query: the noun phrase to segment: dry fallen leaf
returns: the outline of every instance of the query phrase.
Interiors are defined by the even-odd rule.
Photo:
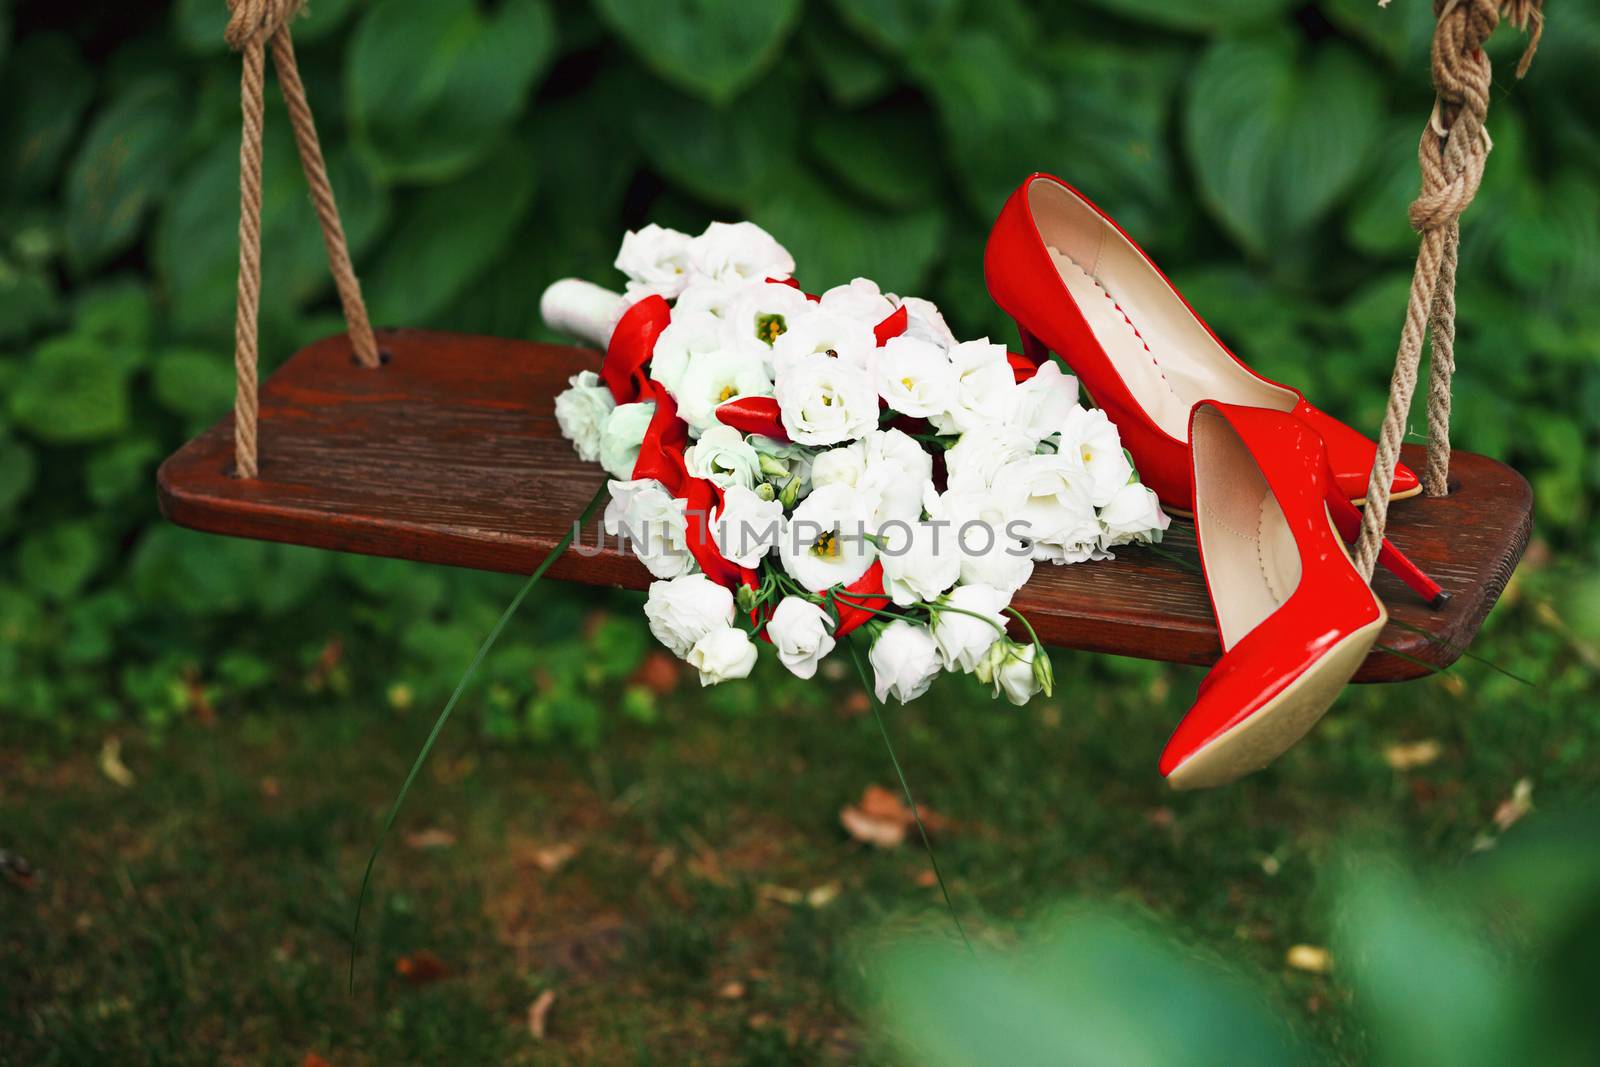
[[[1514,785],[1511,795],[1498,806],[1493,817],[1494,825],[1503,833],[1533,810],[1532,794],[1533,786],[1531,779],[1524,777]]]
[[[804,901],[806,895],[800,890],[768,883],[758,886],[758,896],[764,900],[769,900],[792,906],[798,905]]]
[[[915,820],[911,810],[897,792],[872,784],[865,789],[858,804],[844,807],[840,813],[840,822],[853,839],[881,848],[894,848],[903,843],[909,830],[915,826]],[[930,835],[946,829],[948,825],[945,819],[925,807],[918,806],[923,824]]]
[[[644,659],[630,680],[632,684],[641,686],[658,695],[667,695],[675,690],[681,678],[682,670],[677,659],[669,654],[661,651],[651,651]]]
[[[805,896],[805,901],[811,908],[818,909],[825,907],[834,901],[839,896],[842,886],[837,882],[829,882],[811,889]]]
[[[1286,963],[1292,968],[1310,973],[1325,974],[1332,970],[1333,960],[1331,954],[1326,948],[1307,944],[1298,944],[1291,947],[1286,954]]]
[[[99,754],[99,767],[106,778],[125,789],[135,785],[136,778],[123,762],[121,756],[121,743],[119,738],[109,737],[104,741]]]
[[[538,848],[532,853],[534,864],[547,873],[553,873],[564,866],[577,855],[578,847],[570,843],[560,843]]]
[[[734,979],[726,982],[717,989],[717,996],[722,999],[729,1000],[736,1000],[744,998],[747,992],[745,984],[741,981]]]
[[[282,792],[282,786],[278,779],[272,776],[266,776],[259,780],[258,787],[263,798],[274,799],[280,796]]]
[[[548,1016],[556,997],[556,992],[552,989],[545,989],[529,1006],[527,1024],[530,1035],[537,1040],[544,1040],[546,1036],[546,1029]]]
[[[1384,751],[1384,759],[1392,769],[1402,772],[1429,765],[1437,760],[1442,753],[1442,745],[1435,739],[1425,739],[1420,741],[1390,745]]]
[[[427,950],[421,950],[415,953],[399,957],[395,963],[396,974],[411,985],[425,985],[445,977],[448,973],[448,968],[436,954]]]
[[[442,828],[432,827],[425,829],[408,833],[404,839],[407,846],[414,849],[444,849],[452,847],[456,844],[457,839],[455,833]]]
[[[301,1067],[331,1067],[329,1061],[314,1051],[308,1051],[301,1063]]]

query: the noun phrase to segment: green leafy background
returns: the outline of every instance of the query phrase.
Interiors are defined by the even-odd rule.
[[[1111,0],[1055,5],[1002,0],[593,0],[313,0],[294,32],[355,258],[376,321],[521,337],[545,336],[535,310],[541,286],[564,274],[618,281],[609,265],[622,230],[652,220],[693,230],[713,218],[753,217],[792,247],[813,290],[862,274],[940,302],[962,335],[1012,336],[987,298],[979,267],[986,229],[1008,191],[1030,170],[1052,170],[1086,190],[1137,235],[1237,350],[1359,427],[1378,426],[1415,243],[1404,213],[1416,186],[1415,139],[1429,111],[1427,3],[1359,0]],[[152,485],[159,459],[229,407],[237,210],[238,62],[222,45],[223,0],[97,6],[88,14],[33,0],[0,0],[0,559],[0,723],[68,734],[114,719],[160,725],[193,709],[197,691],[223,703],[290,686],[338,700],[359,687],[404,708],[445,690],[512,589],[505,578],[202,537],[161,522]],[[1492,159],[1464,235],[1456,443],[1515,463],[1535,484],[1540,544],[1527,570],[1551,616],[1591,655],[1597,635],[1594,511],[1600,424],[1600,124],[1600,15],[1584,4],[1557,4],[1531,78],[1514,82],[1515,34],[1496,37]],[[554,589],[494,658],[474,713],[492,738],[599,740],[614,715],[655,716],[648,691],[622,685],[648,646],[631,601],[599,629],[583,620],[605,593]],[[341,326],[280,102],[268,96],[262,336],[267,365]],[[1550,658],[1509,642],[1491,647],[1541,673]],[[1102,668],[1076,656],[1057,671],[1082,680]],[[713,700],[749,705],[751,690],[726,686]]]

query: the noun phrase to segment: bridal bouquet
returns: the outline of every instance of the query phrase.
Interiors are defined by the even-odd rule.
[[[884,293],[866,278],[810,296],[793,282],[794,258],[753,223],[713,224],[696,238],[652,224],[625,236],[615,265],[629,278],[623,297],[575,280],[552,285],[541,306],[548,323],[606,347],[601,370],[577,374],[554,405],[561,429],[583,459],[597,462],[613,477],[603,530],[627,543],[655,578],[644,608],[652,633],[710,684],[749,675],[764,641],[787,669],[807,679],[848,632],[865,630],[877,697],[911,701],[943,670],[970,672],[1018,705],[1052,685],[1050,662],[1027,622],[1009,604],[1040,562],[1064,564],[1109,558],[1117,544],[1158,541],[1169,521],[1135,472],[1105,414],[1079,404],[1077,380],[1051,361],[1038,366],[986,339],[959,341],[932,302]]]

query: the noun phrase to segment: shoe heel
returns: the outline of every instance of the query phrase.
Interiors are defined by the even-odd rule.
[[[1429,577],[1393,545],[1388,539],[1384,537],[1380,547],[1378,563],[1409,587],[1433,610],[1439,610],[1451,599],[1450,594]],[[1329,510],[1342,538],[1352,543],[1359,538],[1362,518],[1359,509],[1334,488],[1326,497]]]
[[[1041,366],[1050,360],[1050,350],[1042,341],[1017,322],[1023,354],[1033,363],[1037,366]]]

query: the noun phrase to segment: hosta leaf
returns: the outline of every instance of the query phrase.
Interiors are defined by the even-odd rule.
[[[127,364],[100,341],[77,335],[69,335],[44,342],[35,350],[24,373],[8,397],[10,412],[16,423],[46,443],[71,444],[111,437],[122,431],[128,422],[129,406],[126,378]]]
[[[424,189],[399,214],[400,222],[369,273],[368,296],[373,319],[385,325],[423,325],[457,296],[469,281],[492,262],[509,241],[532,198],[536,182],[531,153],[518,143],[507,142],[472,172],[448,184]]]
[[[155,235],[155,263],[170,298],[172,314],[180,330],[191,335],[225,337],[232,331],[238,264],[238,145],[224,141],[216,144],[180,176],[158,222]],[[263,316],[300,307],[332,288],[325,248],[288,127],[287,116],[275,108],[269,110],[264,134],[261,255]],[[329,174],[352,256],[359,256],[388,221],[389,197],[354,153],[341,145],[329,147]]]
[[[68,259],[77,270],[92,268],[134,242],[147,211],[166,188],[183,134],[183,100],[174,83],[166,80],[142,81],[120,95],[93,123],[69,170],[65,196],[67,213],[65,234]]]
[[[543,0],[507,0],[490,10],[471,0],[380,0],[363,17],[350,41],[345,73],[351,124],[383,177],[397,180],[437,182],[459,175],[493,146],[499,135],[521,111],[530,90],[554,52],[554,22]]]
[[[800,0],[764,0],[755,4],[746,0],[594,0],[601,15],[649,69],[685,91],[711,102],[728,102],[776,59],[800,12]]]
[[[33,193],[50,187],[56,177],[63,156],[94,91],[93,78],[70,38],[63,35],[42,33],[24,40],[10,59],[3,82],[6,104],[0,111],[0,148],[7,162],[0,174],[0,183],[14,193]]]
[[[0,342],[23,338],[40,326],[53,320],[59,312],[60,300],[52,274],[42,269],[19,267],[0,258]]]
[[[813,18],[805,21],[799,35],[811,67],[832,99],[841,106],[853,107],[876,98],[892,87],[895,81],[895,72],[880,54],[838,26],[834,20]]]
[[[227,47],[222,35],[230,17],[227,5],[218,0],[176,0],[172,17],[177,38],[188,50],[202,54],[220,52]],[[292,21],[291,32],[295,42],[309,42],[323,37],[337,28],[361,0],[312,0],[303,6],[301,15]]]
[[[32,449],[22,442],[0,435],[0,529],[6,525],[6,519],[14,514],[18,506],[33,486],[37,467],[36,458]]]
[[[811,125],[810,149],[814,159],[844,184],[865,196],[891,207],[905,208],[927,203],[935,198],[939,189],[939,169],[928,166],[926,152],[937,143],[936,131],[925,108],[895,107],[855,113],[830,111],[819,116]]]
[[[148,476],[162,452],[152,440],[141,437],[125,437],[100,448],[89,458],[84,471],[84,480],[90,501],[102,507],[120,503],[137,493],[148,493]],[[219,417],[225,408],[213,413]]]
[[[99,539],[91,523],[74,521],[54,523],[23,538],[16,558],[18,575],[26,586],[50,598],[59,600],[68,598],[85,584],[92,575],[102,555]]]
[[[799,87],[792,78],[774,78],[726,105],[706,104],[673,92],[657,90],[634,105],[634,135],[654,167],[673,182],[711,203],[737,208],[747,205],[769,182],[773,175],[792,170],[796,156],[795,144],[799,115],[794,101]]]
[[[834,0],[834,10],[855,32],[881,49],[891,53],[907,53],[923,46],[928,40],[949,30],[962,5],[962,0]]]
[[[1382,97],[1376,72],[1351,51],[1331,43],[1304,58],[1282,40],[1271,38],[1218,43],[1209,49],[1192,78],[1184,125],[1186,147],[1206,205],[1243,246],[1259,256],[1269,256],[1275,246],[1301,236],[1326,214],[1366,168],[1383,123]]]
[[[1288,10],[1298,5],[1299,0],[1090,0],[1098,7],[1151,25],[1174,29],[1212,32],[1271,22]]]
[[[919,290],[938,254],[944,229],[943,215],[932,209],[897,216],[842,200],[816,180],[797,173],[793,181],[751,210],[752,219],[769,231],[792,252],[798,264],[798,280],[813,293],[859,276],[874,279],[887,291],[914,294]]]
[[[210,351],[184,348],[166,351],[156,357],[153,367],[153,383],[156,399],[168,410],[185,417],[192,423],[204,424],[213,421],[231,408],[235,387],[235,376],[231,353],[219,349]]]

